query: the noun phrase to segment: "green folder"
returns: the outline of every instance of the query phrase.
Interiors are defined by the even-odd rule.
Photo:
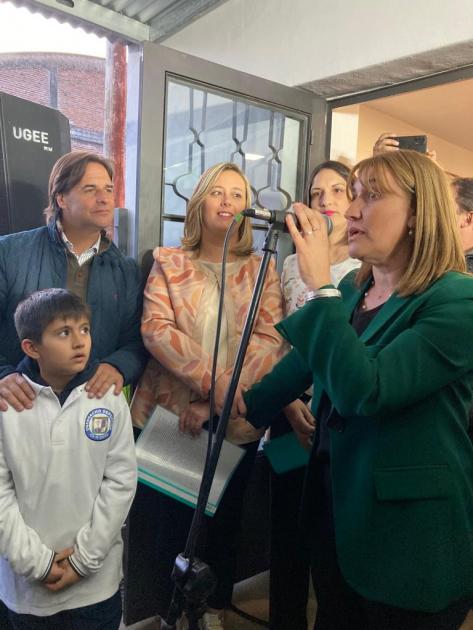
[[[277,473],[284,473],[307,465],[309,458],[309,452],[302,447],[298,441],[295,434],[292,430],[291,432],[279,437],[273,438],[264,444],[263,450],[270,463],[273,470]]]

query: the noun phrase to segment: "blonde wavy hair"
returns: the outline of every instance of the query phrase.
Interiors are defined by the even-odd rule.
[[[246,177],[238,166],[229,162],[214,165],[205,171],[200,178],[194,191],[188,202],[186,216],[184,224],[184,235],[181,241],[184,250],[199,250],[202,236],[202,212],[205,199],[210,192],[219,176],[225,171],[233,171],[242,177],[245,187],[245,208],[250,207],[252,197],[250,185]],[[245,217],[241,222],[238,228],[238,241],[234,248],[231,250],[233,254],[240,256],[245,256],[250,254],[253,250],[253,236],[251,223],[249,218]]]
[[[466,272],[466,264],[458,232],[455,207],[450,183],[444,171],[429,158],[415,151],[400,150],[395,152],[386,152],[359,162],[351,171],[348,181],[348,190],[351,191],[355,179],[359,179],[366,190],[373,193],[394,193],[386,175],[391,175],[399,187],[409,195],[415,220],[412,238],[412,252],[405,271],[396,288],[398,295],[405,296],[420,293],[446,272],[452,270]],[[372,265],[363,262],[357,276],[357,284],[360,286],[366,282],[372,273]]]

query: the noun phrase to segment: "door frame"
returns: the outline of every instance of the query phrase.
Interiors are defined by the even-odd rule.
[[[346,106],[366,103],[372,100],[392,96],[447,84],[473,78],[473,64],[469,64],[458,68],[443,71],[422,77],[403,81],[384,87],[378,87],[361,91],[356,93],[338,97],[327,97],[327,103],[329,110],[328,117],[327,128],[331,129],[333,113],[334,109]],[[330,146],[327,151],[330,153]]]

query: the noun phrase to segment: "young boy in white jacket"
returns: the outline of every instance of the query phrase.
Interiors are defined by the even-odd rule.
[[[15,630],[37,629],[118,630],[121,617],[120,583],[122,559],[121,527],[128,513],[136,488],[136,463],[131,421],[124,395],[115,396],[111,388],[100,400],[88,397],[84,386],[95,368],[93,360],[89,360],[91,349],[89,309],[77,296],[63,289],[47,289],[33,294],[19,304],[15,313],[15,325],[26,357],[17,368],[37,393],[32,409],[18,413],[11,407],[0,415],[0,598],[9,610],[10,621]]]

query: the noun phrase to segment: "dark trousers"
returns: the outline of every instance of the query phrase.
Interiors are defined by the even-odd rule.
[[[257,448],[257,443],[247,446],[245,455],[233,475],[214,517],[205,517],[197,548],[197,556],[211,567],[217,579],[217,587],[207,602],[210,607],[218,609],[228,608],[231,603],[236,565],[236,558],[243,497],[253,466]],[[159,518],[157,522],[155,555],[156,597],[157,611],[159,615],[166,617],[174,588],[174,584],[170,578],[176,556],[183,551],[194,512],[191,508],[160,493],[159,500]]]
[[[92,605],[64,611],[58,613],[50,616],[42,617],[24,614],[19,614],[9,611],[9,615],[11,626],[14,630],[118,630],[120,624],[122,612],[122,607],[120,594],[118,591],[114,596],[104,601]]]
[[[11,630],[12,626],[9,620],[9,611],[7,607],[0,600],[0,629],[3,630]]]
[[[271,535],[270,558],[270,630],[307,630],[307,609],[310,573],[310,562],[308,552],[302,541],[299,523],[300,506],[305,474],[305,467],[281,474],[271,472]],[[283,416],[271,425],[271,434],[273,438],[288,432],[291,428]]]
[[[339,567],[336,551],[332,504],[331,496],[326,491],[330,482],[330,471],[328,466],[322,466],[318,472],[319,486],[316,490],[316,507],[318,515],[312,531],[311,542],[311,572],[318,606],[314,630],[458,630],[469,610],[473,605],[473,598],[462,600],[437,613],[429,613],[402,609],[365,599],[353,590],[345,581]]]

